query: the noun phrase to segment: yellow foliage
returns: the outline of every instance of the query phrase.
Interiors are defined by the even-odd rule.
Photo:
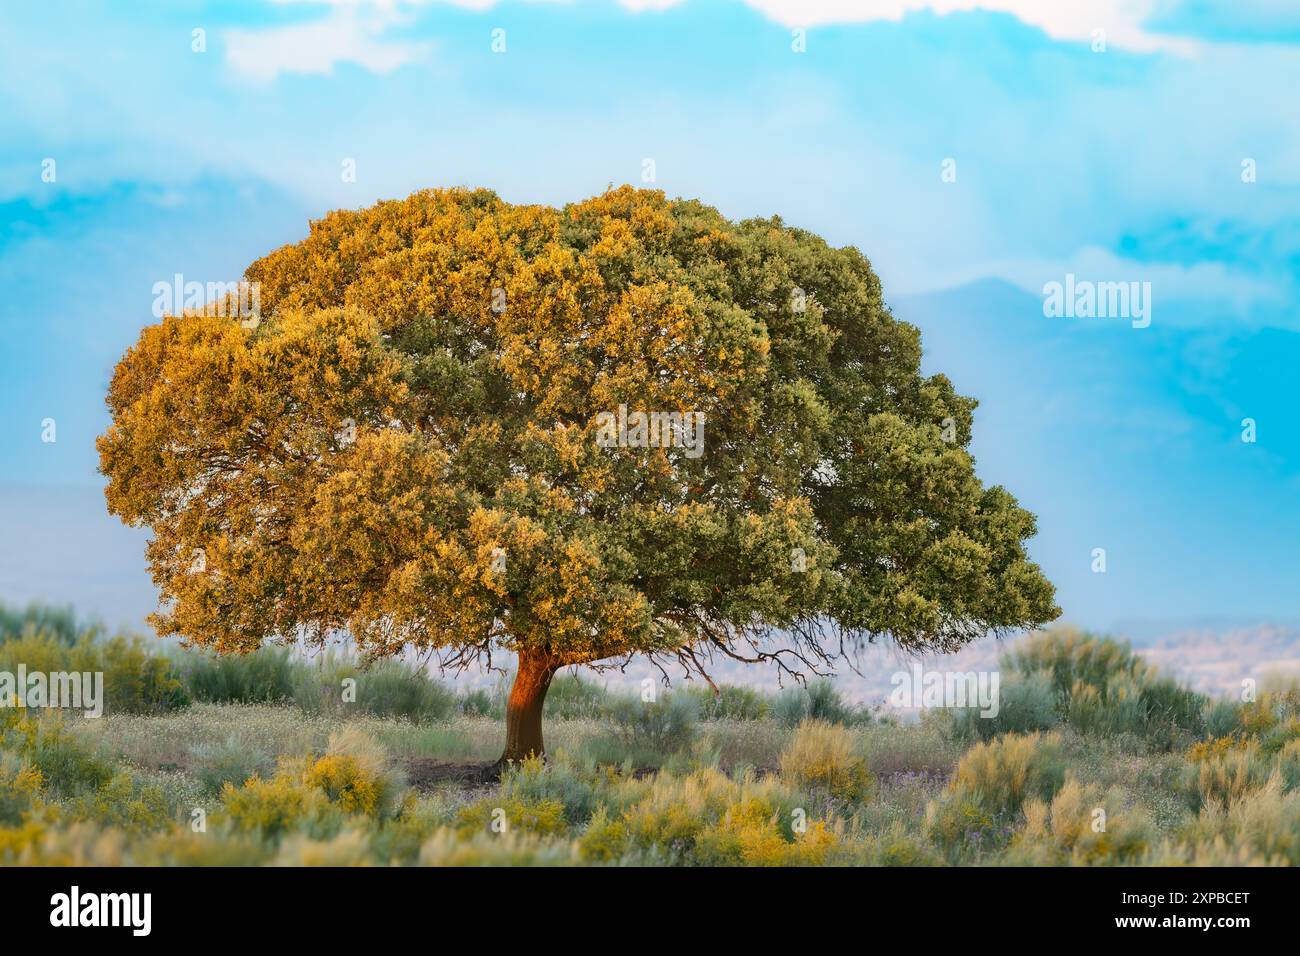
[[[1043,797],[1051,794],[1062,781],[1063,771],[1059,756],[1061,737],[1055,733],[1043,735],[1035,733],[1026,735],[1008,734],[974,746],[959,761],[949,785],[952,794],[972,800],[992,814],[1018,809],[1026,798],[1033,796]]]
[[[307,785],[322,790],[331,801],[340,805],[345,812],[373,815],[378,808],[381,791],[381,784],[361,770],[356,759],[349,755],[329,754],[316,761],[307,769],[303,779]]]
[[[786,837],[778,823],[779,810],[760,798],[752,797],[728,808],[722,820],[704,830],[698,838],[694,853],[696,860],[707,865],[775,866],[814,866],[826,864],[840,844],[838,835],[827,828],[823,821],[811,821],[804,831],[794,833],[792,839]]]
[[[823,788],[835,796],[847,800],[860,799],[869,791],[871,776],[862,757],[858,754],[855,740],[851,732],[840,725],[809,719],[801,724],[780,758],[781,775],[795,785]]]
[[[269,836],[276,836],[315,816],[327,802],[321,791],[306,788],[286,774],[279,773],[267,781],[256,775],[237,788],[228,783],[223,787],[222,798],[226,814],[235,827],[241,830],[256,831]]]
[[[529,802],[515,798],[485,798],[462,808],[457,819],[458,828],[467,833],[483,832],[504,833],[519,831],[540,835],[555,835],[565,832],[567,828],[564,805],[555,799]]]
[[[1218,738],[1213,737],[1195,743],[1187,750],[1186,757],[1191,763],[1202,763],[1207,761],[1221,758],[1232,750],[1246,746],[1246,740],[1235,734],[1229,734]]]

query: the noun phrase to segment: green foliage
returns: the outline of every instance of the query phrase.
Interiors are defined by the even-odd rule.
[[[593,818],[594,828],[582,837],[583,854],[592,859],[665,859],[678,862],[718,866],[818,865],[844,859],[841,834],[823,820],[811,820],[795,794],[773,779],[759,781],[750,773],[736,781],[710,767],[679,777],[661,773],[633,793],[616,818],[600,815]]]
[[[1164,844],[1153,863],[1166,864],[1172,861],[1186,860],[1196,865],[1220,866],[1267,865],[1300,866],[1300,791],[1284,792],[1278,779],[1272,779],[1265,786],[1244,793],[1227,805],[1215,801],[1179,828],[1175,839]]]
[[[1207,702],[1204,719],[1205,733],[1212,738],[1229,736],[1239,729],[1238,717],[1240,708],[1236,702],[1222,699]]]
[[[0,748],[19,755],[40,771],[43,784],[56,796],[76,797],[105,787],[114,776],[112,764],[74,737],[59,718],[19,719],[13,722],[12,718],[0,740]]]
[[[953,733],[961,740],[977,739],[987,741],[1001,734],[1042,731],[1054,729],[1063,720],[1058,693],[1049,674],[1043,670],[1026,674],[1013,674],[1012,679],[999,685],[999,708],[996,716],[984,716],[979,707],[963,708],[954,713]]]
[[[186,651],[180,658],[185,681],[194,699],[214,703],[271,703],[291,698],[294,693],[296,675],[305,665],[295,660],[287,649],[271,646],[265,646],[248,654],[218,655],[199,650]]]
[[[597,787],[588,779],[566,757],[549,763],[533,758],[518,763],[505,774],[501,782],[500,792],[506,799],[518,805],[535,806],[557,803],[562,807],[566,821],[571,824],[579,824],[590,818],[598,805]]]
[[[327,751],[319,758],[309,762],[302,773],[303,784],[321,790],[331,802],[350,814],[359,814],[378,819],[391,817],[399,811],[406,784],[404,775],[391,767],[388,755],[373,737],[355,728],[346,728],[330,735]]]
[[[68,803],[68,820],[74,822],[89,821],[101,826],[110,826],[129,834],[153,832],[168,828],[172,822],[164,795],[157,786],[138,783],[128,772],[117,772],[104,784],[93,790],[87,790]]]
[[[707,686],[693,686],[684,691],[695,698],[701,720],[722,720],[737,721],[760,720],[767,714],[769,706],[767,698],[760,692],[750,687],[721,683],[716,690]]]
[[[562,834],[568,829],[570,812],[563,796],[575,800],[571,813],[576,818],[585,818],[592,799],[591,787],[579,784],[572,775],[551,772],[538,758],[529,758],[508,773],[496,795],[485,797],[462,808],[456,817],[456,827],[471,834],[521,832],[544,836]]]
[[[1062,784],[1064,777],[1064,761],[1061,751],[1061,737],[1056,734],[1031,734],[1027,735],[1008,735],[990,742],[977,744],[963,756],[957,765],[948,789],[951,793],[971,799],[992,814],[1014,813],[1027,798],[1049,799]]]
[[[933,840],[948,853],[955,856],[1002,845],[1011,837],[1018,813],[1026,800],[1049,801],[1064,782],[1065,766],[1061,753],[1061,739],[1058,734],[1010,735],[975,744],[960,760],[942,798],[927,805],[926,816],[928,829]]]
[[[331,735],[327,751],[319,756],[284,759],[275,773],[267,779],[254,775],[239,786],[226,782],[221,792],[225,818],[237,831],[254,832],[264,839],[277,839],[294,830],[315,840],[334,838],[350,816],[379,820],[393,817],[400,811],[405,784],[403,777],[390,769],[386,755],[373,739],[353,728]]]
[[[690,695],[673,692],[663,692],[652,702],[643,701],[638,697],[627,695],[611,696],[606,707],[606,716],[619,752],[629,759],[643,758],[650,762],[658,762],[664,755],[678,752],[688,747],[695,738],[698,718],[697,702]]]
[[[295,668],[293,694],[295,702],[308,713],[324,713],[342,716],[352,712],[381,716],[400,717],[413,721],[435,721],[444,719],[457,710],[458,702],[455,693],[420,670],[397,660],[380,660],[365,667],[351,659],[327,654],[317,664]],[[345,685],[349,680],[355,693],[355,700],[346,700]]]
[[[809,719],[841,724],[852,724],[861,717],[852,706],[846,703],[832,681],[818,678],[803,685],[786,688],[777,695],[770,705],[770,712],[785,726],[794,727]]]
[[[862,834],[860,843],[853,847],[856,864],[869,866],[904,867],[938,866],[944,860],[922,836],[908,831],[902,824],[896,824],[881,832]]]
[[[603,686],[574,674],[559,674],[551,682],[544,704],[544,715],[554,719],[598,718],[606,714],[610,696]]]
[[[1187,752],[1187,763],[1182,782],[1190,807],[1197,809],[1211,805],[1227,806],[1252,793],[1273,785],[1282,793],[1290,792],[1300,786],[1300,739],[1293,737],[1278,747],[1276,737],[1271,735],[1260,738],[1238,733],[1218,738],[1209,738],[1194,745]]]
[[[478,688],[461,694],[458,705],[461,713],[470,716],[493,716],[499,718],[504,715],[504,703],[498,696],[483,688]]]
[[[97,442],[110,512],[152,532],[145,556],[163,598],[153,626],[223,654],[347,630],[365,658],[444,648],[466,660],[486,650],[485,635],[545,669],[764,640],[796,626],[811,645],[828,621],[851,639],[886,635],[905,647],[949,652],[979,634],[1039,625],[1058,616],[1051,585],[1024,551],[1036,523],[1005,488],[983,486],[968,450],[975,400],[957,394],[947,377],[923,373],[919,330],[894,318],[868,259],[773,217],[734,222],[699,201],[624,186],[561,208],[510,204],[488,190],[440,189],[316,219],[306,237],[250,264],[245,277],[260,286],[262,319],[253,329],[217,314],[172,314],[145,328],[115,368],[107,397],[112,423]],[[358,698],[365,713],[435,719],[447,703],[437,691],[379,670]],[[630,404],[633,416],[674,414],[708,426],[702,443],[608,443],[609,417]],[[790,727],[810,718],[845,723],[854,717],[828,685],[817,684],[777,708]],[[329,679],[322,694],[298,696],[305,708],[327,711],[337,699]]]
[[[156,713],[184,707],[189,703],[189,696],[170,660],[164,656],[151,654],[142,638],[121,636],[105,639],[96,631],[86,631],[70,643],[64,638],[47,633],[28,630],[21,636],[0,642],[0,670],[16,673],[20,664],[30,673],[41,672],[47,675],[58,673],[102,674],[104,698],[102,705],[105,713]],[[83,700],[90,689],[83,687]]]
[[[238,830],[254,832],[264,838],[277,838],[289,830],[311,824],[319,826],[330,811],[326,797],[318,790],[306,787],[287,774],[277,774],[269,779],[253,777],[237,788],[227,782],[222,793],[223,807],[228,820]],[[335,821],[332,829],[337,830],[338,825]]]
[[[958,726],[986,739],[1003,730],[1044,730],[1063,722],[1084,734],[1111,736],[1132,733],[1157,747],[1171,749],[1204,732],[1207,699],[1163,676],[1134,653],[1129,645],[1065,628],[1058,628],[1025,638],[1001,659],[1003,670],[1011,676],[1004,688],[1016,706],[1010,707],[1008,716],[984,723],[966,714]],[[1055,719],[1048,716],[1045,704],[1050,695],[1055,701]]]
[[[1014,865],[1113,865],[1138,863],[1151,846],[1154,832],[1143,811],[1125,808],[1117,796],[1103,796],[1097,787],[1081,785],[1074,777],[1067,777],[1065,783],[1049,802],[1035,797],[1024,803],[1025,824],[1016,832],[1004,862]]]
[[[227,783],[237,788],[253,777],[263,777],[269,774],[274,767],[274,761],[270,756],[257,748],[241,743],[233,736],[222,743],[204,742],[191,749],[194,772],[204,793],[214,795],[221,793]]]
[[[42,774],[38,769],[17,754],[0,751],[0,826],[16,826],[22,822],[26,814],[33,810],[43,782]]]
[[[53,638],[68,646],[73,645],[81,632],[77,626],[75,615],[72,606],[56,607],[32,602],[23,610],[11,609],[0,603],[0,643],[26,636],[41,635]]]

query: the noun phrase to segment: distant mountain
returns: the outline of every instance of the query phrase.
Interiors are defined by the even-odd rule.
[[[1163,637],[1141,643],[1131,641],[1138,654],[1189,687],[1213,696],[1237,696],[1246,677],[1262,683],[1274,674],[1300,674],[1300,627],[1269,624],[1229,628],[1204,625],[1166,633]],[[893,687],[891,676],[919,661],[925,670],[971,672],[998,670],[1000,655],[1011,649],[1019,638],[998,641],[990,638],[974,643],[957,654],[909,657],[888,644],[868,647],[859,658],[857,674],[840,665],[834,680],[844,696],[857,703],[873,704],[886,701]],[[718,659],[710,671],[715,681],[749,685],[776,692],[780,686],[776,668]],[[606,681],[611,687],[633,688],[645,677],[659,675],[650,665],[634,661],[625,675],[613,674]],[[1124,639],[1121,631],[1112,635]]]

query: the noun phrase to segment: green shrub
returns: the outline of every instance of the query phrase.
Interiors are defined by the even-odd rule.
[[[1028,797],[1049,800],[1065,779],[1060,735],[1035,733],[1027,735],[1008,735],[986,743],[975,744],[959,761],[949,785],[949,791],[970,798],[993,814],[1015,812]]]
[[[929,802],[926,811],[927,829],[933,841],[955,859],[967,853],[995,849],[1005,844],[1011,838],[1017,815],[1026,800],[1050,801],[1063,782],[1065,773],[1059,734],[1009,735],[975,745],[959,761],[945,792],[939,800]]]
[[[692,687],[685,691],[695,699],[701,720],[720,720],[745,721],[762,719],[767,713],[768,703],[763,694],[749,687],[721,684],[715,690],[709,686]]]
[[[41,635],[50,637],[68,646],[76,643],[79,633],[74,612],[72,606],[56,607],[31,602],[21,611],[0,604],[0,643],[19,637]]]
[[[995,716],[985,717],[979,707],[963,708],[955,711],[953,717],[953,733],[959,739],[969,740],[976,739],[987,741],[1000,734],[1013,733],[1028,733],[1053,729],[1062,721],[1058,709],[1058,696],[1050,675],[1042,670],[1027,675],[1013,674],[1010,680],[999,685],[999,709]]]
[[[361,731],[350,727],[331,735],[324,755],[282,759],[275,773],[267,779],[255,775],[238,786],[228,782],[222,787],[223,816],[238,831],[256,833],[264,838],[279,839],[292,830],[318,840],[332,839],[347,824],[362,818],[376,821],[395,817],[404,802],[406,779],[389,766],[387,755],[373,738]]]
[[[682,693],[663,693],[655,702],[647,702],[633,696],[611,696],[606,707],[606,715],[612,726],[612,734],[621,752],[629,759],[646,759],[653,761],[687,748],[695,738],[698,716],[696,703],[689,695]]]
[[[32,633],[0,643],[0,670],[15,672],[21,664],[30,673],[103,673],[103,712],[108,713],[159,713],[187,706],[189,697],[172,663],[167,657],[149,653],[142,638],[122,636],[104,639],[89,631],[70,645],[61,639],[44,633]]]
[[[441,801],[425,799],[408,798],[403,804],[400,813],[390,818],[380,820],[370,831],[370,851],[375,861],[383,865],[409,865],[417,862],[422,846],[438,828],[447,824],[451,815]]]
[[[740,779],[733,779],[711,767],[680,776],[660,772],[637,788],[627,783],[621,816],[606,818],[585,844],[605,846],[604,854],[618,852],[620,841],[629,853],[642,855],[639,860],[720,865],[815,865],[839,860],[843,853],[840,833],[831,821],[810,820],[800,797],[773,776],[759,781],[750,771]]]
[[[1239,705],[1234,701],[1221,699],[1208,702],[1205,710],[1204,723],[1206,733],[1211,737],[1223,738],[1235,733],[1240,727],[1239,718]]]
[[[170,827],[172,822],[162,790],[157,786],[138,782],[127,772],[120,771],[113,774],[106,784],[96,789],[82,793],[68,803],[67,816],[71,822],[91,822],[103,827],[112,827],[132,835],[158,831]]]
[[[16,754],[0,751],[0,826],[16,826],[22,822],[25,815],[35,808],[43,780],[40,770]]]
[[[576,674],[560,674],[553,679],[547,692],[544,705],[544,716],[548,718],[571,719],[585,719],[598,718],[605,713],[609,695],[605,688]]]
[[[291,698],[294,692],[295,675],[307,666],[294,659],[287,648],[265,646],[249,654],[218,654],[197,650],[186,651],[179,657],[185,682],[195,700],[212,703],[272,703]]]
[[[9,639],[0,644],[0,670],[16,674],[21,664],[30,672],[42,672],[46,674],[70,670],[71,645],[50,634],[29,632]]]
[[[542,836],[551,836],[566,833],[568,826],[564,807],[558,800],[550,799],[531,802],[515,797],[499,795],[480,799],[463,807],[457,815],[456,826],[461,832],[471,836],[487,834],[506,835],[524,833]]]
[[[195,774],[204,792],[210,794],[219,794],[227,783],[238,787],[254,776],[266,776],[274,769],[274,762],[270,756],[257,748],[242,744],[234,737],[230,737],[223,743],[201,743],[191,750]]]
[[[1174,840],[1164,846],[1151,862],[1161,865],[1186,862],[1195,865],[1241,866],[1246,865],[1300,865],[1300,791],[1283,792],[1279,778],[1274,778],[1262,787],[1245,793],[1229,804],[1213,803],[1179,829]]]
[[[79,671],[103,671],[107,711],[148,714],[165,712],[189,706],[190,697],[181,678],[172,661],[166,656],[148,651],[142,638],[119,636],[108,640],[99,640],[83,637],[73,649],[71,656],[72,669]]]
[[[277,839],[289,830],[321,822],[330,812],[327,799],[319,789],[307,787],[288,774],[277,774],[268,779],[252,777],[237,788],[228,782],[223,788],[222,800],[225,817],[237,831],[252,832],[264,838]]]
[[[462,694],[459,700],[459,708],[461,713],[470,716],[487,717],[491,716],[500,717],[504,714],[503,708],[499,709],[493,694],[485,689],[479,688]]]
[[[505,800],[524,805],[538,805],[549,802],[557,802],[563,807],[565,819],[574,826],[589,819],[597,808],[597,796],[594,786],[574,769],[566,755],[560,754],[549,763],[533,758],[515,765],[503,776],[499,790]]]
[[[1152,831],[1145,814],[1140,810],[1125,810],[1116,796],[1106,798],[1096,786],[1086,786],[1069,776],[1062,787],[1049,802],[1035,797],[1028,799],[1023,806],[1025,822],[1001,862],[1017,865],[1101,865],[1132,864],[1138,862],[1151,846]]]
[[[1058,628],[1025,638],[1002,658],[1002,668],[1026,679],[1048,680],[1054,692],[1059,717],[1081,733],[1111,736],[1127,732],[1144,738],[1153,745],[1169,749],[1175,747],[1182,739],[1204,733],[1206,698],[1161,675],[1123,643],[1078,632],[1068,628]]]
[[[771,801],[757,795],[732,803],[719,821],[701,830],[693,849],[693,862],[707,866],[818,866],[836,863],[844,856],[840,833],[828,827],[824,821],[813,821],[794,832],[784,820],[781,809]]]
[[[896,823],[890,829],[878,834],[865,834],[856,850],[857,861],[860,865],[890,867],[916,867],[941,865],[943,860],[930,845],[917,835],[909,832],[900,824]]]
[[[401,717],[415,722],[444,720],[456,711],[458,703],[455,693],[439,682],[431,679],[421,670],[416,669],[399,660],[387,659],[365,666],[346,658],[327,654],[316,666],[306,666],[295,671],[294,700],[305,712],[334,714],[361,713],[384,717]],[[354,692],[354,699],[345,699],[345,685]]]
[[[769,713],[785,726],[794,728],[804,721],[810,719],[840,724],[851,724],[860,719],[859,713],[850,705],[846,703],[832,681],[825,679],[817,679],[804,686],[791,687],[781,691],[771,703]]]
[[[1211,803],[1227,805],[1250,793],[1263,788],[1278,771],[1277,762],[1263,755],[1255,740],[1228,737],[1204,742],[1193,747],[1188,753],[1188,764],[1185,781],[1189,804],[1195,810]]]
[[[7,729],[0,741],[0,747],[18,754],[40,771],[44,785],[59,797],[74,797],[103,788],[114,776],[114,767],[69,733],[59,719],[22,720]]]
[[[301,777],[303,783],[324,793],[330,802],[349,814],[358,814],[378,819],[394,816],[400,808],[406,784],[404,776],[390,767],[387,754],[374,738],[355,728],[350,727],[331,734],[326,752],[321,757],[307,762]]]

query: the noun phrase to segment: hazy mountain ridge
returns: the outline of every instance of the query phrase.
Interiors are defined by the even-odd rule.
[[[1137,654],[1193,689],[1214,696],[1238,696],[1245,678],[1260,682],[1275,674],[1300,674],[1300,627],[1265,623],[1224,629],[1209,626],[1180,630],[1153,641],[1131,641]],[[863,705],[886,702],[893,687],[892,676],[919,663],[925,671],[991,671],[999,669],[999,658],[1023,638],[984,639],[952,655],[907,655],[888,643],[868,646],[857,658],[857,673],[841,664],[833,680],[846,698]],[[751,665],[716,657],[709,671],[715,682],[745,684],[774,692],[782,687],[776,667]],[[635,660],[624,673],[608,673],[598,678],[613,687],[634,688],[646,677],[660,677],[658,670],[643,662]],[[669,673],[677,684],[677,675],[671,667]],[[1125,635],[1117,632],[1113,636],[1126,640]],[[784,686],[792,684],[787,675]]]

